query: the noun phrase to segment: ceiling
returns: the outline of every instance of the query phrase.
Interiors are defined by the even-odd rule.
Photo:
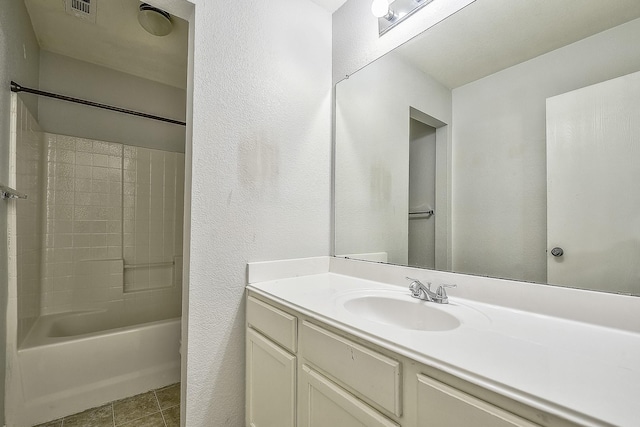
[[[395,50],[414,64],[449,88],[457,87],[633,19],[640,17],[640,0],[619,0],[605,2],[601,0],[528,0],[524,1],[502,0],[478,0]],[[65,13],[65,0],[25,0],[37,38],[42,49],[180,88],[186,88],[188,32],[188,23],[172,15],[173,31],[168,36],[156,37],[146,32],[137,21],[138,0],[91,0],[97,9],[96,23],[92,23]],[[312,0],[332,13],[344,4],[346,0]]]
[[[617,0],[613,1],[591,0],[564,0],[560,1],[542,0],[477,0],[465,8],[401,46],[396,52],[449,88],[455,88],[618,25],[640,17],[640,0]]]
[[[41,49],[67,56],[180,88],[186,88],[188,43],[188,22],[174,16],[170,17],[174,28],[169,35],[162,37],[153,36],[145,31],[137,22],[138,0],[92,0],[91,5],[96,7],[96,22],[92,23],[65,13],[65,0],[25,0],[32,24]]]
[[[312,0],[313,2],[329,11],[331,13],[335,12],[335,11],[343,5],[348,0]]]

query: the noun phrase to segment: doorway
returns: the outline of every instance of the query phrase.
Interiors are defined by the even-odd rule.
[[[410,122],[409,143],[409,194],[408,239],[408,264],[412,266],[435,269],[435,250],[436,174],[436,128],[411,118]]]

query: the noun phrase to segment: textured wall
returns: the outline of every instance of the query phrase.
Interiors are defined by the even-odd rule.
[[[637,42],[640,31],[640,20],[635,20],[453,90],[453,231],[453,271],[541,282],[546,282],[546,129],[545,102],[546,98],[639,70],[640,66],[640,46]]]
[[[184,120],[186,112],[186,95],[184,90],[46,51],[40,53],[40,89],[47,91],[179,120]],[[52,133],[127,144],[171,151],[184,152],[185,128],[178,125],[41,97],[39,101],[38,121],[44,130]]]
[[[0,7],[0,75],[0,140],[0,182],[8,183],[9,169],[10,93],[8,88],[10,80],[19,80],[23,84],[37,86],[38,76],[39,48],[23,1],[0,0]],[[5,366],[5,325],[7,301],[7,257],[7,247],[3,243],[0,248],[0,366]],[[7,206],[4,201],[0,201],[0,242],[7,242]],[[0,424],[4,418],[4,387],[0,387]],[[35,115],[38,107],[34,99],[27,99],[27,105]],[[0,369],[0,384],[4,384],[4,369]]]
[[[193,134],[190,266],[186,400],[186,424],[190,427],[229,426],[244,426],[244,294],[247,261],[328,255],[330,237],[331,15],[309,0],[274,0],[266,2],[200,1],[195,6],[195,56],[193,90]]]
[[[461,0],[435,1],[419,11],[397,27],[379,37],[377,19],[371,14],[371,0],[349,0],[333,14],[333,79],[334,83],[355,72],[386,53],[476,0]]]

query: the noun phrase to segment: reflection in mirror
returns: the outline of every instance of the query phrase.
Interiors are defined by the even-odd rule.
[[[640,5],[636,0],[609,2],[582,0],[519,2],[479,0],[336,85],[335,199],[335,254],[342,256],[472,274],[640,295],[640,192],[636,190],[640,177]]]

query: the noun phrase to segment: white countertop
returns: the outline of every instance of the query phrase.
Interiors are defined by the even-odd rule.
[[[357,290],[386,291],[406,294],[411,299],[407,288],[340,274],[329,272],[253,283],[248,288],[281,304],[419,362],[439,369],[528,405],[586,426],[640,426],[640,334],[632,332],[508,308],[450,296],[450,305],[437,308],[454,313],[463,322],[456,329],[439,332],[409,330],[364,319],[345,310],[341,303],[346,295]]]

